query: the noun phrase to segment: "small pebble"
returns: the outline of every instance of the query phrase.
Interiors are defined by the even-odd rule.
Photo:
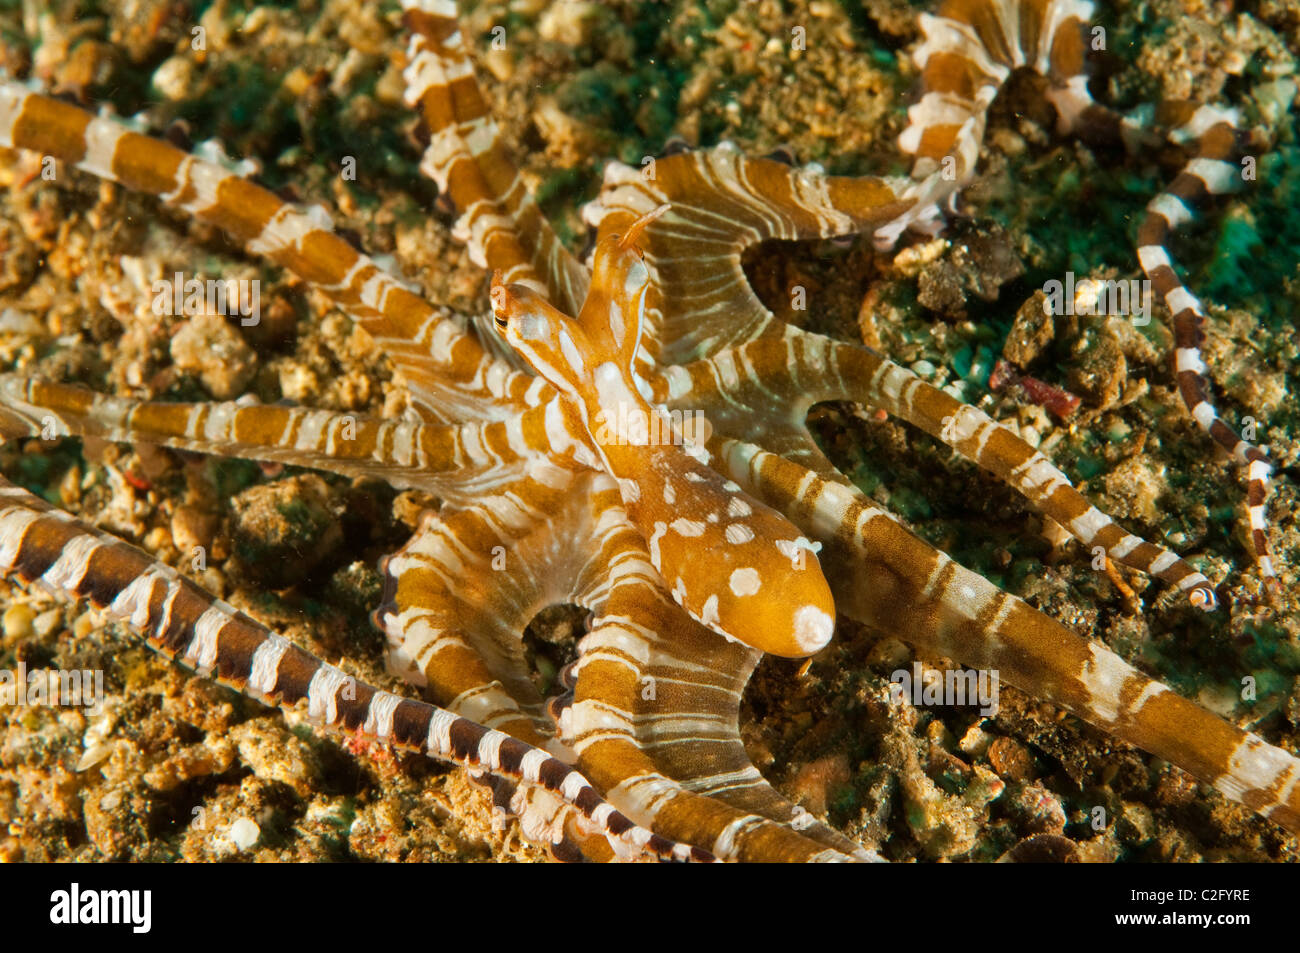
[[[980,722],[976,722],[967,730],[958,743],[957,748],[968,755],[977,756],[984,754],[988,749],[994,737],[982,729]]]
[[[110,745],[98,743],[87,748],[77,763],[74,770],[78,772],[83,772],[101,763],[111,755],[112,749]]]
[[[848,784],[852,777],[847,758],[841,754],[834,754],[804,764],[799,769],[792,785],[792,795],[805,805],[807,810],[814,815],[823,815],[834,799]]]
[[[192,82],[193,70],[192,57],[184,55],[178,55],[165,60],[155,71],[152,78],[153,87],[167,99],[177,101],[184,98]]]
[[[37,638],[44,638],[52,634],[62,622],[62,611],[56,608],[48,610],[37,615],[33,621],[33,631]]]
[[[991,744],[988,750],[989,760],[999,775],[1010,780],[1023,781],[1031,779],[1034,773],[1033,760],[1029,752],[1015,740],[1005,737],[998,737]]]
[[[173,514],[170,527],[172,543],[179,552],[187,556],[192,555],[196,548],[210,549],[213,537],[219,521],[215,515],[204,512],[193,506],[183,505],[178,507]]]
[[[79,639],[87,638],[92,632],[101,627],[100,621],[96,613],[92,610],[84,613],[75,620],[72,629],[74,636]]]
[[[234,328],[221,315],[201,314],[192,318],[175,333],[171,340],[170,353],[177,368],[196,374],[207,390],[217,399],[230,399],[240,395],[256,371],[256,355]]]
[[[12,606],[4,612],[2,623],[5,640],[17,640],[31,637],[34,633],[33,621],[36,615],[29,605],[22,604]]]
[[[1039,290],[1020,307],[1003,347],[1003,358],[1022,369],[1027,369],[1054,340],[1055,330],[1053,318],[1046,307],[1046,295]]]
[[[1122,840],[1139,846],[1150,842],[1156,835],[1156,827],[1154,818],[1149,808],[1142,804],[1125,802],[1118,819],[1117,830],[1119,836]]]
[[[247,850],[254,846],[260,836],[260,830],[257,824],[246,818],[239,818],[231,824],[229,831],[230,839],[240,851]]]

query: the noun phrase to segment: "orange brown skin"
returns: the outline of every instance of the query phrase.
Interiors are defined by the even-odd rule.
[[[619,485],[627,514],[643,535],[653,563],[676,600],[692,617],[723,635],[782,657],[805,657],[825,647],[834,632],[834,602],[810,542],[784,516],[753,499],[707,466],[708,454],[643,396],[634,368],[650,277],[635,243],[638,233],[662,208],[635,224],[625,236],[608,235],[597,244],[590,291],[577,318],[568,317],[527,287],[494,280],[491,295],[496,322],[504,337],[539,373],[571,400],[593,451]]]

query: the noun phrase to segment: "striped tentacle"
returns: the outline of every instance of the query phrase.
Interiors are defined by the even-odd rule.
[[[826,562],[842,613],[970,666],[996,670],[1007,682],[1058,705],[1114,735],[1176,765],[1287,829],[1300,832],[1300,758],[1232,725],[1143,675],[1103,645],[1084,639],[923,542],[856,490],[812,476],[804,469],[751,446],[733,442],[721,451],[732,476],[775,505],[786,500],[789,515],[826,544],[830,557]]]
[[[332,231],[328,218],[318,206],[304,212],[226,168],[129,129],[126,125],[34,92],[14,81],[0,83],[0,145],[50,155],[83,171],[154,196],[222,229],[251,253],[264,255],[327,294],[371,335],[402,372],[424,411],[436,419],[478,419],[506,416],[505,398],[521,407],[542,403],[549,395],[547,385],[492,358],[450,312],[433,307]]]
[[[1076,131],[1100,140],[1143,142],[1149,133],[1137,119],[1122,117],[1091,101],[1084,73],[1085,46],[1081,29],[1094,12],[1091,0],[945,0],[937,16],[921,14],[922,41],[912,55],[922,73],[923,96],[909,111],[909,125],[900,138],[900,149],[917,157],[912,172],[914,183],[904,194],[917,202],[910,211],[876,232],[880,245],[889,248],[910,225],[932,230],[937,221],[939,203],[953,196],[972,175],[984,134],[986,110],[1013,69],[1027,66],[1048,80],[1047,98],[1057,110],[1060,132]],[[1181,398],[1200,426],[1247,469],[1249,525],[1258,572],[1271,586],[1277,584],[1268,544],[1265,504],[1271,467],[1266,454],[1221,421],[1210,400],[1202,356],[1204,313],[1199,301],[1183,287],[1165,245],[1172,232],[1192,218],[1190,206],[1236,187],[1241,181],[1237,150],[1238,129],[1236,111],[1181,103],[1165,106],[1183,114],[1169,137],[1180,144],[1194,143],[1194,155],[1168,189],[1149,204],[1138,235],[1138,255],[1142,268],[1174,316],[1175,366]]]
[[[813,404],[833,397],[820,395],[825,380],[824,347],[819,338],[787,326],[782,342],[769,338],[721,351],[688,364],[657,367],[649,379],[652,401],[669,415],[700,414],[708,433],[758,440],[764,447],[830,479],[844,479],[813,440],[805,420]]]
[[[361,734],[379,742],[542,788],[570,804],[611,839],[621,853],[677,860],[711,860],[708,854],[637,827],[603,799],[577,771],[534,746],[433,705],[380,691],[325,663],[221,601],[137,549],[84,526],[11,483],[0,483],[0,571],[68,598],[85,599],[136,630],[155,651],[243,693],[286,709],[306,701],[308,717],[323,728]]]
[[[882,409],[920,428],[977,465],[1006,481],[1044,514],[1056,521],[1091,551],[1100,547],[1110,560],[1159,578],[1186,593],[1190,603],[1208,612],[1218,606],[1214,590],[1205,576],[1174,553],[1126,531],[1088,501],[1073,485],[1069,478],[1039,451],[979,409],[962,403],[908,370],[864,349],[826,342],[836,359],[829,361],[837,399],[857,400]]]
[[[626,813],[666,836],[708,846],[721,858],[755,861],[862,860],[879,859],[804,814],[800,824],[795,807],[771,788],[749,761],[737,730],[741,694],[759,654],[690,620],[666,595],[638,532],[627,519],[614,481],[601,476],[592,496],[598,552],[584,574],[592,585],[579,599],[596,612],[591,631],[580,643],[574,699],[560,714],[561,739],[578,753],[578,766]]]
[[[1237,111],[1180,103],[1185,120],[1171,131],[1170,138],[1181,144],[1190,144],[1194,154],[1168,187],[1149,204],[1137,235],[1138,257],[1144,271],[1172,315],[1176,350],[1174,363],[1180,397],[1197,423],[1246,470],[1248,519],[1254,555],[1261,576],[1273,587],[1278,584],[1268,544],[1265,508],[1271,465],[1266,454],[1223,422],[1212,404],[1201,353],[1206,316],[1200,301],[1183,286],[1166,246],[1174,231],[1193,219],[1193,209],[1207,200],[1236,189],[1242,182]]]
[[[467,508],[428,514],[404,549],[382,560],[387,592],[373,620],[389,637],[388,668],[411,683],[422,685],[435,701],[483,723],[534,740],[551,734],[543,713],[543,699],[531,679],[522,638],[524,629],[538,609],[569,597],[562,565],[545,574],[538,569],[564,553],[566,500],[577,478],[571,472],[549,467],[486,496]]]
[[[583,209],[584,218],[604,236],[625,230],[629,224],[667,203],[669,211],[645,227],[639,243],[653,280],[642,350],[662,365],[683,363],[778,330],[781,325],[753,293],[743,272],[741,257],[745,248],[769,239],[795,240],[837,236],[868,230],[900,215],[909,204],[898,199],[894,183],[881,179],[826,176],[810,169],[794,169],[778,161],[746,158],[728,142],[714,148],[664,157],[642,170],[615,162],[608,163],[600,196]]]
[[[1016,68],[1028,67],[1049,81],[1045,95],[1055,108],[1062,133],[1085,124],[1094,110],[1084,74],[1085,48],[1082,29],[1094,11],[1091,0],[944,0],[937,15],[920,14],[923,41],[913,50],[913,60],[921,71],[922,96],[908,111],[909,124],[898,140],[901,151],[916,157],[905,197],[915,201],[909,210],[875,232],[880,248],[891,248],[905,229],[913,228],[933,234],[941,227],[940,206],[954,198],[974,172],[985,133],[987,111],[1004,82]]]
[[[140,401],[18,375],[0,374],[0,429],[12,436],[92,436],[119,442],[146,442],[185,450],[303,466],[355,477],[381,479],[396,487],[418,487],[451,499],[474,498],[495,482],[519,478],[532,460],[539,459],[552,447],[546,407],[536,407],[508,420],[447,425],[384,420],[364,415],[297,407],[230,402],[177,403]]]
[[[603,863],[624,859],[627,853],[613,850],[608,838],[592,825],[570,804],[534,785],[521,785],[488,775],[483,778],[494,790],[494,797],[505,812],[517,818],[521,832],[526,839],[547,846],[556,860],[563,862],[588,862]]]
[[[539,574],[535,568],[544,564],[548,543],[540,543],[541,532],[513,539],[519,527],[503,533],[488,522],[491,500],[482,507],[443,516],[427,514],[416,534],[401,551],[381,561],[387,592],[373,620],[389,639],[388,668],[396,675],[424,688],[426,696],[455,714],[561,756],[565,754],[554,739],[554,727],[543,709],[542,698],[530,679],[521,636],[538,607],[560,600],[559,573]],[[610,859],[610,849],[602,837],[594,837],[572,815],[566,803],[530,786],[517,787],[497,779],[492,782],[496,804],[516,816],[526,839],[550,845],[557,858]],[[495,587],[489,598],[481,582],[491,576]]]
[[[596,464],[589,441],[575,413],[556,398],[540,409],[542,434],[551,456],[534,458],[520,479],[461,483],[440,514],[430,514],[406,546],[381,564],[387,579],[385,598],[373,621],[389,636],[389,669],[415,683],[425,685],[447,704],[470,701],[462,694],[499,680],[503,685],[478,701],[481,716],[519,720],[513,713],[520,705],[535,715],[542,702],[528,675],[520,637],[532,614],[545,605],[571,597],[563,567],[542,578],[535,570],[565,556],[566,545],[575,545],[565,517],[567,501],[580,494],[588,465]]]
[[[656,380],[656,398],[673,407],[703,406],[716,435],[736,436],[738,432],[727,425],[733,418],[745,420],[739,410],[771,408],[778,445],[774,445],[766,428],[759,443],[825,479],[847,482],[819,453],[803,423],[812,404],[830,400],[850,400],[883,409],[934,436],[977,465],[1002,478],[1048,516],[1060,523],[1088,548],[1101,547],[1111,560],[1157,577],[1187,593],[1191,603],[1209,611],[1217,605],[1214,592],[1205,576],[1173,553],[1125,531],[1087,501],[1066,476],[1044,456],[980,410],[964,404],[872,351],[789,328],[784,339],[764,338],[686,366],[665,368]]]
[[[407,103],[418,108],[431,139],[420,167],[454,203],[461,216],[456,225],[456,237],[467,242],[472,261],[488,271],[501,271],[505,282],[530,286],[566,313],[576,313],[585,297],[590,276],[580,262],[566,250],[543,215],[501,141],[500,132],[479,87],[473,64],[458,23],[455,0],[402,0],[411,34],[406,73]]]

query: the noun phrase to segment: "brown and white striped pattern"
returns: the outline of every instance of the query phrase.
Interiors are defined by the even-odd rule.
[[[521,635],[537,607],[567,598],[563,576],[542,571],[548,549],[565,540],[568,483],[553,487],[538,481],[520,481],[472,506],[430,515],[403,549],[382,561],[388,587],[374,621],[389,636],[389,670],[427,688],[436,701],[494,727],[523,732],[534,742],[550,734],[549,726],[537,720],[543,701],[529,677]],[[491,566],[498,552],[507,559],[503,570]],[[497,585],[483,586],[485,577]]]
[[[487,492],[525,478],[531,472],[556,471],[546,478],[550,483],[567,479],[555,468],[580,469],[584,464],[565,458],[564,448],[581,451],[581,435],[564,430],[552,401],[501,421],[476,421],[455,425],[383,420],[364,415],[244,402],[170,403],[132,400],[18,375],[0,374],[0,433],[51,438],[73,434],[117,441],[141,441],[191,451],[309,467],[356,477],[382,479],[397,487],[419,487],[451,501],[476,501]]]
[[[1167,248],[1173,232],[1193,219],[1193,210],[1207,200],[1237,189],[1243,181],[1240,159],[1238,118],[1234,110],[1181,104],[1182,121],[1170,133],[1171,140],[1188,145],[1193,155],[1166,190],[1149,203],[1137,237],[1139,263],[1174,319],[1174,365],[1180,397],[1199,426],[1246,468],[1248,522],[1258,573],[1272,586],[1278,585],[1268,543],[1265,509],[1271,465],[1266,454],[1223,422],[1212,404],[1205,375],[1206,367],[1201,354],[1206,316],[1201,302],[1182,284]]]
[[[1213,610],[1218,602],[1207,577],[1172,552],[1125,531],[1075,489],[1067,476],[1041,453],[975,407],[963,404],[909,371],[870,352],[843,349],[835,364],[841,380],[866,380],[871,403],[922,428],[980,466],[1006,481],[1041,511],[1061,525],[1089,551],[1101,546],[1110,560],[1157,577],[1187,593],[1190,603],[1204,610]]]
[[[741,407],[785,417],[789,430],[780,454],[827,477],[834,474],[810,440],[803,446],[791,436],[815,402],[850,399],[885,411],[920,428],[1012,486],[1032,504],[1075,536],[1089,551],[1100,545],[1112,561],[1158,577],[1186,592],[1191,603],[1207,611],[1216,608],[1217,599],[1206,577],[1172,552],[1126,532],[1077,492],[1069,478],[1040,452],[976,408],[963,403],[875,353],[803,332],[789,332],[783,339],[765,338],[683,367],[670,368],[655,381],[656,396],[670,406],[723,403],[734,416]],[[726,417],[721,417],[717,429],[730,435]]]
[[[570,384],[521,374],[492,356],[459,319],[426,304],[332,234],[320,216],[302,213],[225,170],[12,84],[0,86],[0,141],[52,155],[191,211],[327,291],[380,339],[423,402],[425,426],[358,418],[356,441],[340,441],[344,418],[307,409],[139,403],[13,377],[0,378],[0,428],[31,436],[53,415],[56,430],[295,463],[429,488],[447,501],[383,567],[388,587],[376,621],[389,638],[391,667],[423,688],[440,708],[361,686],[126,545],[89,531],[14,487],[0,491],[0,570],[124,615],[162,653],[282,705],[304,702],[312,718],[502,777],[493,790],[534,836],[593,859],[642,852],[684,859],[825,860],[878,858],[821,824],[795,824],[795,807],[766,784],[745,755],[737,723],[740,695],[760,654],[685,614],[654,558],[655,521],[636,520]],[[803,419],[813,400],[852,399],[901,416],[1003,478],[1086,542],[1104,546],[1113,559],[1162,576],[1208,608],[1213,598],[1204,577],[1166,551],[1126,534],[1091,506],[1048,461],[999,426],[872,353],[783,327],[755,298],[738,265],[743,248],[767,238],[814,238],[923,221],[939,197],[873,178],[844,179],[745,157],[724,147],[657,160],[654,180],[615,163],[588,214],[604,242],[638,222],[649,280],[643,347],[624,358],[622,386],[662,409],[700,409],[717,429],[708,474],[667,455],[669,479],[733,479],[732,500],[765,504],[824,547],[820,561],[841,612],[966,663],[1000,668],[1010,681],[1174,762],[1292,830],[1298,826],[1296,759],[1198,708],[929,547],[863,498],[817,451]],[[582,313],[589,331],[617,296],[572,263],[521,186],[477,88],[451,0],[411,0],[407,84],[433,138],[424,166],[460,207],[463,233],[479,260],[565,314]],[[1076,0],[952,0],[925,27],[929,48],[921,65],[940,93],[921,113],[938,118],[957,98],[984,109],[985,88],[1018,64],[1049,74],[1064,126],[1083,125],[1088,112],[1077,33],[1091,6]],[[572,601],[593,613],[563,695],[547,704],[533,685],[522,644],[523,628],[540,607]],[[955,149],[968,172],[982,132],[982,111],[918,140],[916,154],[937,163]],[[716,554],[682,551],[707,570],[691,581],[716,587]],[[735,634],[755,644],[761,635],[738,623]]]
[[[811,475],[801,467],[749,444],[721,440],[717,451],[732,477],[762,499],[808,526],[836,558],[827,563],[841,612],[971,666],[998,670],[1001,677],[1192,773],[1224,794],[1293,831],[1300,831],[1300,758],[1230,724],[1142,674],[1102,644],[1084,639],[921,541],[855,489]]]
[[[1093,13],[1092,0],[945,0],[937,16],[921,15],[923,39],[912,55],[922,74],[923,97],[909,111],[909,125],[898,141],[902,150],[917,157],[912,173],[914,184],[902,194],[916,200],[911,210],[876,232],[882,247],[890,247],[908,226],[933,232],[938,224],[939,205],[958,191],[971,177],[983,139],[987,109],[1013,68],[1028,67],[1051,81],[1046,95],[1057,110],[1060,132],[1078,131],[1099,140],[1122,141],[1129,145],[1151,139],[1136,120],[1121,117],[1092,102],[1085,80],[1083,28]],[[1265,453],[1229,428],[1218,416],[1210,400],[1201,353],[1205,315],[1200,302],[1181,284],[1166,246],[1172,233],[1193,218],[1192,209],[1205,199],[1234,189],[1241,182],[1236,111],[1179,102],[1161,105],[1171,141],[1190,146],[1194,155],[1167,190],[1150,202],[1138,235],[1138,261],[1173,316],[1175,339],[1175,371],[1182,400],[1198,424],[1247,469],[1247,509],[1254,556],[1261,577],[1276,586],[1276,574],[1268,547],[1265,510],[1270,464]]]
[[[747,159],[729,142],[715,147],[656,159],[651,179],[643,171],[614,161],[606,165],[601,195],[583,209],[584,219],[603,235],[617,234],[658,207],[668,205],[668,211],[646,227],[639,242],[652,283],[642,346],[646,357],[664,365],[680,364],[782,329],[770,311],[757,299],[744,276],[740,258],[746,249],[764,240],[809,240],[864,232],[899,217],[913,202],[898,194],[904,184],[874,177],[837,177],[767,159]]]
[[[435,420],[464,419],[495,410],[500,418],[506,406],[540,404],[550,396],[543,382],[514,370],[488,353],[454,316],[427,303],[332,231],[321,210],[300,210],[226,168],[129,129],[122,122],[99,116],[37,93],[14,81],[0,82],[0,145],[31,150],[160,199],[220,228],[252,253],[264,255],[326,293],[373,336],[404,374],[422,411]]]
[[[305,702],[308,718],[324,729],[361,733],[375,741],[545,789],[577,810],[627,856],[646,854],[670,860],[712,861],[707,852],[663,838],[637,826],[606,802],[578,771],[535,747],[436,706],[381,691],[318,659],[127,544],[86,528],[5,480],[0,483],[0,570],[63,596],[84,599],[130,626],[161,654],[255,698],[286,708]]]
[[[922,96],[908,111],[909,125],[899,139],[900,150],[915,157],[911,183],[902,196],[914,201],[908,212],[875,231],[878,246],[889,249],[908,227],[934,234],[941,226],[940,210],[972,176],[983,143],[987,110],[1013,69],[1028,67],[1051,81],[1046,94],[1056,109],[1061,132],[1075,129],[1093,106],[1083,69],[1085,52],[1083,28],[1093,14],[1092,0],[943,0],[936,15],[922,13],[920,23],[923,39],[911,56],[921,72]]]
[[[566,250],[542,214],[501,142],[498,127],[480,90],[465,39],[460,30],[454,0],[402,0],[411,34],[405,74],[407,103],[418,109],[431,139],[420,166],[454,202],[460,214],[455,235],[468,244],[472,260],[489,272],[500,271],[505,282],[528,286],[568,313],[577,313],[586,295],[588,275],[579,262]]]
[[[510,344],[563,394],[570,396],[605,472],[617,482],[626,513],[645,539],[652,565],[662,575],[675,601],[695,620],[727,637],[777,655],[805,658],[827,645],[834,631],[833,602],[809,542],[783,517],[749,497],[708,467],[703,449],[673,443],[671,423],[639,393],[635,364],[650,276],[638,250],[625,244],[621,235],[608,234],[599,238],[593,257],[593,282],[580,314],[572,319],[521,286],[505,286],[495,277],[492,296],[497,320]],[[630,227],[639,234],[669,207],[663,206]],[[633,416],[644,423],[637,435],[623,421]],[[662,423],[660,438],[651,440],[650,423]]]
[[[720,858],[747,860],[873,860],[879,858],[819,823],[790,829],[795,806],[772,789],[748,760],[737,726],[742,690],[761,654],[736,642],[724,640],[682,614],[664,592],[639,531],[620,511],[621,497],[613,478],[601,476],[593,483],[591,505],[600,516],[591,568],[601,572],[584,572],[578,599],[596,612],[590,633],[580,642],[574,694],[559,716],[561,740],[578,754],[578,764],[624,812],[660,832],[705,845]]]

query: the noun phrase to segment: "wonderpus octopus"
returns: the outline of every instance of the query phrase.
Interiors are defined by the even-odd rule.
[[[1265,819],[1244,821],[1261,853],[1293,852],[1300,821],[1300,767],[1282,721],[1269,722],[1275,744],[1237,725],[1261,720],[1245,703],[1222,718],[1130,665],[1142,642],[1113,632],[1145,623],[1131,570],[1158,578],[1161,625],[1191,631],[1228,612],[1285,613],[1287,560],[1269,551],[1269,457],[1215,412],[1203,352],[1208,309],[1184,287],[1168,244],[1198,204],[1246,187],[1268,125],[1250,126],[1240,103],[1177,101],[1124,113],[1095,102],[1087,78],[1102,22],[1088,0],[947,0],[921,22],[904,64],[919,80],[898,145],[914,162],[909,176],[832,175],[781,150],[761,159],[731,143],[671,144],[639,163],[606,162],[599,194],[581,210],[592,236],[583,255],[553,229],[476,80],[476,59],[508,78],[530,28],[484,4],[467,31],[452,0],[402,0],[403,53],[353,29],[350,70],[400,68],[428,176],[444,219],[488,282],[454,306],[435,272],[410,280],[391,259],[366,256],[324,209],[254,184],[257,170],[185,141],[184,129],[154,130],[72,105],[41,88],[56,66],[37,46],[30,81],[0,85],[0,144],[10,149],[9,208],[63,265],[96,228],[109,231],[121,262],[115,318],[165,343],[170,327],[201,322],[218,354],[284,346],[233,312],[213,323],[144,271],[141,229],[111,233],[113,216],[158,215],[157,229],[269,264],[282,314],[306,295],[352,320],[393,377],[350,403],[320,380],[297,396],[249,375],[198,375],[218,400],[185,400],[184,374],[130,375],[89,390],[60,350],[96,337],[90,325],[29,292],[34,265],[7,286],[10,372],[0,375],[0,426],[7,440],[0,497],[0,569],[29,587],[11,618],[16,643],[42,645],[30,621],[45,592],[88,603],[182,666],[349,738],[384,782],[416,787],[429,773],[418,757],[392,762],[388,747],[459,764],[489,788],[497,815],[563,859],[814,860],[1013,855],[1036,847],[1111,856],[1144,811],[1059,753],[1066,748],[1017,695],[1010,715],[951,708],[923,716],[886,676],[904,641],[919,653],[915,671],[975,669],[1156,756],[1143,787],[1185,784],[1183,771],[1213,787],[1179,804],[1239,802]],[[1214,441],[1238,461],[1246,478],[1249,550],[1230,606],[1202,570],[1102,513],[1017,423],[1014,397],[999,405],[1011,426],[837,329],[809,330],[806,310],[758,296],[780,283],[778,262],[813,249],[905,276],[931,267],[979,165],[1007,89],[1035,101],[1048,129],[1020,115],[1021,127],[1123,166],[1156,155],[1179,171],[1134,222],[1136,257],[1173,332],[1172,367],[1150,371],[1184,414],[1157,424],[1208,455]],[[306,484],[356,500],[377,483],[397,490],[414,532],[397,548],[383,493],[361,510],[363,548],[390,547],[370,609],[387,642],[385,690],[370,660],[329,664],[318,655],[358,648],[285,619],[295,580],[239,554],[214,578],[206,562],[232,558],[217,532],[189,534],[158,487],[170,481],[221,510],[196,454],[259,461],[268,480],[285,464],[349,478]],[[1002,491],[977,466],[1020,495],[1041,525],[1077,539],[1065,555],[1096,579],[1112,631],[1094,631],[1096,612],[1067,624],[1061,604],[1036,607],[951,558],[860,488],[844,435],[914,435],[973,463],[938,464],[936,472],[994,498]],[[120,850],[96,776],[181,815],[146,824],[190,846],[207,835],[201,807],[184,817],[185,785],[231,783],[239,768],[211,737],[166,758],[114,747],[131,729],[100,713],[49,731],[84,731],[84,755],[50,784],[86,788],[86,823],[101,854]],[[763,707],[780,703],[770,684],[800,682],[828,723],[812,725],[844,790],[867,801],[854,823],[826,824],[827,797],[802,773],[779,792],[753,764],[740,730],[744,691],[763,655],[814,660],[811,668],[764,662]],[[304,186],[365,220],[351,183],[384,176],[384,159],[337,140],[312,142],[342,174]],[[210,12],[178,37],[154,88],[205,65],[223,15]],[[786,15],[793,26],[764,56],[809,51],[803,14],[846,22],[838,12],[767,3],[731,11],[727,25]],[[107,516],[96,479],[172,516],[170,537],[147,533],[137,510]],[[68,436],[86,441],[73,481],[43,500],[36,461],[69,450]],[[586,628],[578,641],[542,647],[527,631],[562,605]],[[170,710],[191,735],[213,716],[176,713],[176,681],[131,711]],[[364,14],[321,13],[313,28],[328,31],[352,15],[381,33],[398,19],[380,3]],[[63,188],[94,204],[70,228],[48,214]],[[366,814],[371,846],[416,824],[391,814]],[[959,831],[961,812],[1000,825],[985,845]],[[887,303],[868,288],[861,326],[886,324]],[[155,477],[105,451],[105,441],[136,447]],[[288,76],[310,103],[330,76]],[[95,527],[115,524],[153,555]],[[262,11],[262,31],[296,21]],[[312,409],[312,390],[329,390],[331,407]],[[1253,670],[1219,672],[1231,689]],[[216,578],[235,605],[198,584]],[[543,19],[593,5],[558,3]],[[271,778],[301,798],[302,779]]]

